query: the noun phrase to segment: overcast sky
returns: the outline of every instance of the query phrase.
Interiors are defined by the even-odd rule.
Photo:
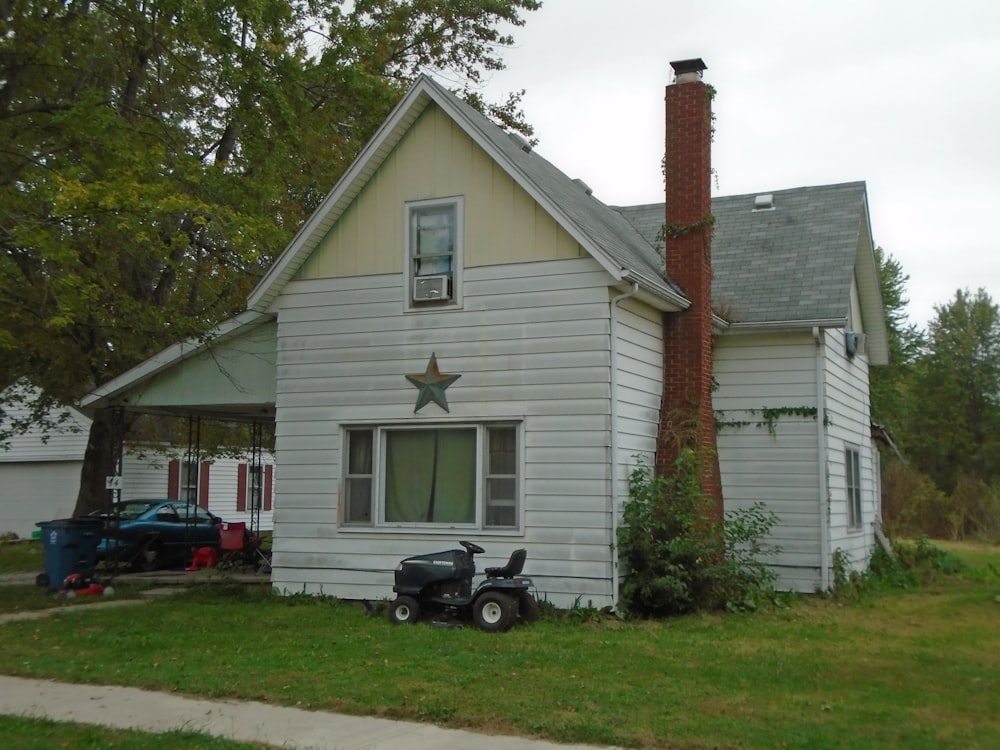
[[[985,288],[996,303],[1000,298],[1000,151],[1000,3],[995,0],[905,0],[544,0],[542,9],[527,15],[527,25],[514,31],[517,46],[504,54],[507,70],[494,74],[483,95],[497,101],[513,90],[527,89],[522,105],[539,141],[537,151],[572,177],[582,178],[602,201],[615,206],[662,201],[663,89],[671,77],[669,61],[701,57],[708,66],[704,80],[717,89],[713,165],[718,174],[714,194],[727,195],[860,180],[867,181],[874,240],[900,262],[908,276],[909,319],[923,327],[934,315],[933,306],[948,303],[958,288]]]

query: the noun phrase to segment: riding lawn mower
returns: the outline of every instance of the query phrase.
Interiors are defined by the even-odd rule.
[[[507,631],[518,621],[532,622],[538,618],[539,606],[532,592],[532,579],[521,575],[526,557],[526,549],[514,550],[506,566],[485,568],[486,578],[473,589],[472,582],[475,572],[474,556],[486,552],[481,546],[467,541],[460,541],[462,548],[406,558],[396,568],[393,590],[398,596],[390,603],[389,618],[395,624],[415,623],[423,616],[435,621],[441,618],[470,619],[482,630],[493,632]]]

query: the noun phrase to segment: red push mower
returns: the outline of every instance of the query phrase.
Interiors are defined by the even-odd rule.
[[[72,573],[64,579],[63,588],[55,592],[70,599],[85,596],[110,596],[114,594],[114,590],[110,583],[104,584],[98,582],[90,576],[79,573]]]
[[[539,606],[532,592],[534,582],[521,574],[526,558],[526,549],[514,550],[506,566],[485,568],[486,578],[473,590],[472,583],[475,572],[474,556],[486,552],[481,546],[461,540],[462,550],[455,549],[406,558],[396,568],[393,590],[398,596],[389,604],[389,619],[396,624],[413,624],[423,617],[435,622],[471,619],[479,629],[491,632],[501,632],[510,629],[517,621],[532,622],[538,619]]]

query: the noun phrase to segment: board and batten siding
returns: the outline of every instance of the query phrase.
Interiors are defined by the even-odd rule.
[[[712,401],[718,418],[723,424],[717,438],[725,510],[748,508],[756,502],[764,502],[779,518],[768,542],[781,548],[780,554],[769,559],[780,589],[813,593],[821,584],[820,472],[825,470],[820,461],[817,420],[810,416],[782,415],[773,424],[773,432],[762,423],[762,408],[817,408],[816,346],[809,332],[797,334],[732,334],[715,338],[715,377],[719,385]]]
[[[393,571],[401,558],[452,547],[467,538],[487,548],[477,567],[503,563],[513,549],[523,546],[529,551],[525,572],[533,576],[542,596],[563,607],[578,599],[601,606],[611,603],[610,463],[610,295],[606,273],[590,257],[570,260],[488,265],[465,269],[464,309],[401,314],[403,289],[401,273],[293,281],[280,298],[276,414],[279,512],[276,517],[272,584],[280,590],[374,599],[392,596]],[[344,425],[474,423],[492,419],[513,419],[523,426],[522,528],[515,532],[378,529],[340,526],[338,512],[342,466],[341,439]],[[656,355],[647,318],[626,312],[625,359],[626,419],[637,434],[649,434],[647,409],[650,372],[639,361]],[[446,392],[450,413],[431,403],[414,414],[417,393],[404,374],[423,372],[433,352],[442,371],[462,375]]]
[[[844,329],[827,329],[824,333],[824,351],[825,379],[829,416],[828,437],[831,553],[842,552],[851,570],[863,571],[867,568],[875,542],[873,524],[880,515],[879,483],[876,475],[878,463],[874,455],[875,449],[871,436],[871,416],[868,361],[863,351],[850,358],[846,353]],[[861,525],[855,528],[849,528],[848,507],[846,453],[848,446],[858,449],[860,456],[861,484]]]
[[[299,279],[319,279],[402,272],[406,202],[460,196],[464,197],[464,268],[546,260],[582,258],[585,254],[577,242],[438,107],[432,105],[422,114],[297,273]]]

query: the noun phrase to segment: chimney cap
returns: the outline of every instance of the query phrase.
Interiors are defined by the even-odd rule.
[[[707,66],[701,58],[695,58],[669,62],[674,72],[675,76],[681,76],[685,74],[694,73],[700,78],[703,71],[707,69]]]

